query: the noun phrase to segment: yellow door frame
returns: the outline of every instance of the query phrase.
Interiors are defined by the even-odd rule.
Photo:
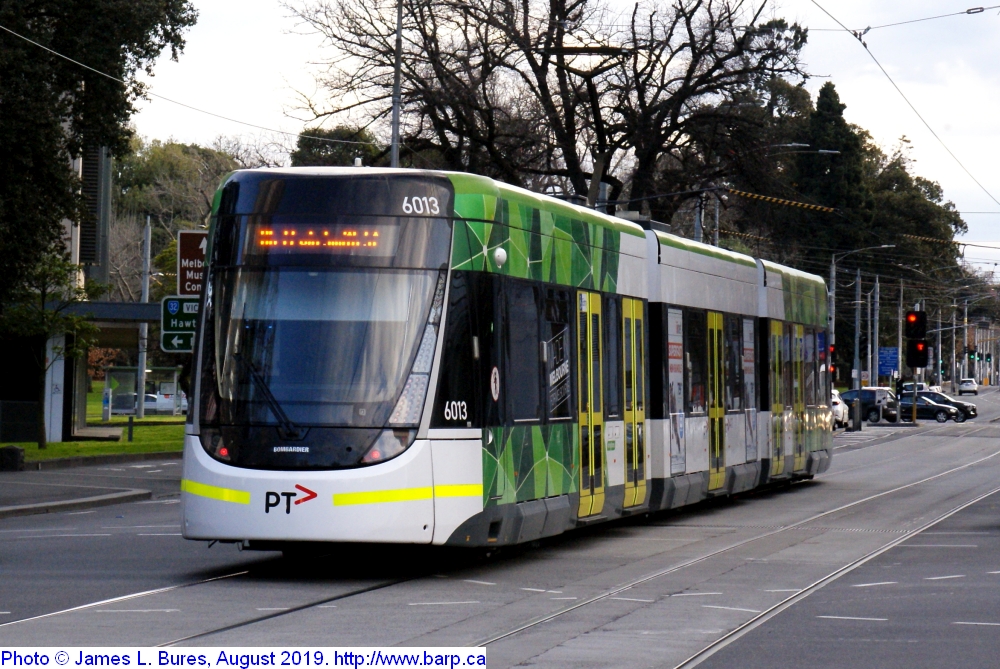
[[[771,376],[771,422],[772,426],[771,437],[771,476],[780,475],[784,469],[783,439],[784,435],[783,359],[784,353],[783,347],[784,325],[782,321],[776,320],[770,320],[771,357],[769,368]]]
[[[798,471],[804,468],[806,460],[805,437],[806,420],[805,413],[804,380],[804,326],[799,324],[792,325],[793,333],[792,341],[793,365],[793,381],[794,397],[793,402],[794,424],[794,471]]]
[[[578,405],[579,415],[580,478],[579,482],[580,498],[578,516],[583,517],[600,514],[603,509],[605,494],[605,480],[603,413],[603,350],[601,297],[599,293],[580,291],[577,296]]]
[[[638,506],[645,502],[647,477],[645,432],[644,379],[645,360],[644,339],[645,327],[643,302],[638,299],[624,298],[622,309],[623,373],[625,392],[624,414],[625,426],[625,490],[624,507]]]
[[[725,401],[724,396],[725,380],[723,338],[724,340],[723,315],[717,312],[708,312],[709,364],[708,376],[709,390],[709,458],[710,470],[709,491],[721,488],[725,482],[725,454],[724,445],[725,423]]]

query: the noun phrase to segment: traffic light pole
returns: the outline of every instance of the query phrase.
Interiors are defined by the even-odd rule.
[[[861,431],[861,411],[862,399],[861,394],[860,347],[859,349],[861,330],[861,279],[860,268],[856,271],[855,290],[855,326],[853,372],[853,387],[856,392],[853,431]]]
[[[939,306],[937,320],[937,338],[935,352],[935,384],[941,386],[943,381],[941,371],[942,371],[941,366],[943,362],[942,346],[941,321],[941,309]]]
[[[957,304],[953,300],[952,319],[952,343],[951,368],[950,372],[951,384],[951,392],[953,395],[956,391],[957,386],[955,377],[957,369],[956,357],[957,339],[957,326],[956,322],[957,318]]]

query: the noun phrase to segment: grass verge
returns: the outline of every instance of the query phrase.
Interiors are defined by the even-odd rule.
[[[133,442],[127,442],[127,428],[123,430],[122,441],[90,441],[50,442],[45,450],[39,450],[36,443],[30,442],[14,443],[25,450],[25,461],[35,461],[69,457],[115,454],[133,454],[155,452],[182,451],[183,445],[184,425],[162,425],[138,423],[133,428]]]

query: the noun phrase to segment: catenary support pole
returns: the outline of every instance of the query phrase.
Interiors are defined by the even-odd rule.
[[[703,240],[703,203],[701,195],[696,198],[696,206],[694,228],[694,241],[701,243]]]
[[[957,366],[956,356],[957,342],[957,303],[953,301],[952,310],[952,324],[951,359],[950,377],[951,383],[951,393],[954,394],[957,388],[956,378]]]
[[[941,375],[943,361],[942,344],[942,329],[941,309],[939,306],[937,318],[937,338],[935,352],[935,366],[934,371],[935,385],[941,386],[943,382]]]
[[[138,419],[144,419],[146,370],[148,341],[148,323],[142,322],[139,326],[139,351],[136,390],[136,401],[135,412]],[[150,267],[151,261],[151,217],[147,214],[143,235],[143,263],[141,293],[141,302],[146,303],[149,299]]]
[[[391,142],[391,167],[395,168],[399,167],[400,118],[401,94],[401,69],[402,47],[402,17],[403,7],[402,0],[397,0],[397,16],[395,42],[394,81],[393,86],[391,128],[392,135]]]
[[[879,386],[878,366],[879,354],[880,349],[879,344],[880,304],[880,285],[878,276],[876,274],[874,292],[874,310],[872,330],[872,346],[874,350],[874,357],[873,362],[874,366],[873,377],[875,380],[874,386]]]
[[[902,379],[903,359],[903,329],[904,291],[902,278],[900,281],[899,305],[898,314],[897,341],[897,378],[901,384]]]
[[[713,245],[717,247],[719,246],[719,234],[720,232],[719,227],[720,205],[718,193],[716,192],[714,212],[714,222]]]
[[[855,330],[854,337],[853,380],[853,387],[856,391],[853,431],[861,431],[861,382],[860,357],[861,313],[862,296],[861,291],[861,277],[860,268],[858,268],[856,273],[855,286]]]

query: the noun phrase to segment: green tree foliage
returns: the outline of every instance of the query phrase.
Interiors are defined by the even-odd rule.
[[[88,297],[78,282],[79,268],[60,254],[48,253],[32,264],[19,283],[0,320],[0,331],[15,336],[37,341],[41,344],[36,349],[37,382],[39,391],[37,413],[38,449],[46,448],[45,404],[46,374],[53,364],[61,359],[85,356],[97,329],[84,318],[69,312],[70,308]],[[51,347],[51,357],[46,344],[50,338],[66,336],[63,344]]]
[[[385,154],[380,150],[373,135],[367,129],[339,126],[331,129],[316,128],[306,129],[299,135],[296,148],[290,155],[292,166],[353,166],[356,157],[360,157],[364,165],[369,166],[376,165]]]
[[[175,57],[185,44],[181,33],[193,24],[197,15],[189,0],[95,0],[87,3],[70,0],[0,0],[0,24],[42,45],[126,82],[122,83],[83,68],[6,32],[0,31],[0,165],[0,276],[0,312],[4,309],[34,270],[61,240],[64,220],[76,221],[83,213],[76,180],[68,167],[85,147],[108,146],[116,156],[127,151],[130,132],[126,124],[143,89],[135,76],[141,71],[151,75],[154,61],[165,48]]]

